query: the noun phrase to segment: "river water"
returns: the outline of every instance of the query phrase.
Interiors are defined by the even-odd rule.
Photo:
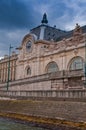
[[[46,129],[45,129],[37,127],[30,126],[26,124],[16,123],[18,122],[13,122],[13,121],[1,118],[0,119],[0,130],[48,130]]]

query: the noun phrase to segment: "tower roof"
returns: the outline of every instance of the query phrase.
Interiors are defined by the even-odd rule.
[[[44,13],[43,16],[43,18],[41,22],[43,24],[47,24],[48,22],[46,13]]]

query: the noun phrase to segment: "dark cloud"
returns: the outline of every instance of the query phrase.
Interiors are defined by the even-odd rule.
[[[35,14],[32,4],[33,3],[29,3],[28,1],[28,3],[21,0],[0,0],[0,28],[5,29],[3,28],[7,29],[5,28],[9,29],[18,28],[29,28],[33,26],[34,24],[34,15],[32,14]]]
[[[35,15],[36,14],[34,8],[33,0],[0,0],[0,57],[1,57],[6,54],[8,54],[8,50],[10,43],[15,48],[19,46],[25,34],[27,34],[31,28],[35,26],[37,24],[36,20],[37,22],[37,16],[39,17],[39,13],[38,15]]]

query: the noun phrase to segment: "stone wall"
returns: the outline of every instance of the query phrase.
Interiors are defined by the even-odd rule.
[[[9,81],[8,91],[7,88],[7,83],[4,83],[0,84],[0,96],[12,96],[19,97],[17,96],[26,97],[47,97],[64,98],[86,98],[86,90],[84,85],[84,81],[82,80],[84,76],[83,72],[81,71],[76,71],[72,72],[66,71],[60,71],[57,73],[51,73],[38,76],[36,76],[28,78],[17,80],[10,82]],[[75,77],[72,77],[73,73]],[[73,78],[75,78],[75,82],[74,80]]]
[[[9,86],[8,87],[9,91],[35,91],[42,90],[40,91],[45,90],[60,90],[64,89],[62,90],[69,89],[83,89],[84,87],[84,81],[82,80],[84,76],[84,75],[83,71],[72,71],[74,72],[70,71],[71,72],[67,71],[58,71],[60,72],[46,74],[32,77],[27,78],[13,81],[11,82],[9,82]],[[0,86],[0,90],[7,90],[7,83],[1,83]],[[74,74],[74,78],[73,76]]]

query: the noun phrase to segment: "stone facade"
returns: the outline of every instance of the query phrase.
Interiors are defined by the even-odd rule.
[[[8,75],[9,75],[9,81],[14,81],[15,80],[16,70],[16,64],[17,58],[17,54],[13,53],[12,56],[8,57],[7,55],[3,57],[5,58],[1,60],[0,63],[0,82],[3,83],[4,83],[8,81]],[[8,70],[9,70],[9,74],[8,74]],[[9,63],[9,61],[10,61],[10,62]]]
[[[18,49],[19,50],[19,54],[12,55],[9,60],[9,57],[6,57],[0,61],[0,82],[1,80],[0,89],[2,90],[6,90],[6,88],[8,80],[8,72],[9,68],[8,64],[10,60],[10,71],[9,90],[11,91],[15,91],[19,90],[24,91],[28,91],[47,90],[62,90],[67,89],[65,90],[71,89],[75,89],[73,90],[80,89],[85,89],[84,84],[85,75],[84,74],[85,55],[85,41],[86,34],[82,32],[82,28],[77,24],[76,25],[75,29],[74,29],[71,37],[67,38],[64,37],[63,39],[57,42],[52,39],[50,40],[40,39],[39,40],[35,34],[30,33],[25,36],[24,37],[20,46]],[[43,24],[43,26],[47,26],[45,25]],[[38,26],[37,29],[38,31]]]

